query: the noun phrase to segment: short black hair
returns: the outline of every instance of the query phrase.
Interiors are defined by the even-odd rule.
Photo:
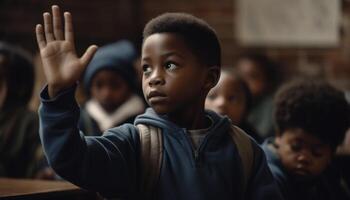
[[[317,80],[313,81],[301,80],[297,80],[289,83],[280,88],[275,97],[275,117],[277,130],[281,135],[286,129],[293,128],[300,128],[304,130],[308,133],[315,136],[325,143],[330,145],[333,150],[342,142],[346,131],[349,127],[350,117],[350,108],[348,102],[346,101],[344,93],[336,89],[324,81]]]
[[[143,40],[145,41],[146,38],[153,34],[160,33],[173,33],[182,37],[188,46],[192,51],[199,59],[200,61],[209,66],[221,66],[221,51],[220,44],[215,31],[207,22],[192,15],[183,13],[165,13],[149,21],[146,25],[143,32]]]
[[[0,42],[0,70],[2,74],[0,78],[6,82],[7,86],[7,92],[3,108],[9,109],[14,107],[21,106],[26,106],[29,102],[32,96],[34,84],[35,76],[34,66],[32,62],[31,57],[28,52],[20,48],[4,42]]]

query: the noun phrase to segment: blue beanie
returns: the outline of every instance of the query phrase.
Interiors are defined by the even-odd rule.
[[[136,51],[134,47],[130,42],[126,40],[122,40],[117,42],[100,47],[87,67],[85,72],[83,81],[84,87],[88,95],[90,95],[90,90],[92,79],[97,72],[101,70],[112,70],[118,73],[124,79],[131,89],[135,88],[136,77],[136,73],[134,68],[133,63],[137,56]]]

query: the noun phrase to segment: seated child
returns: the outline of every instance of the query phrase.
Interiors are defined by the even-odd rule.
[[[350,114],[349,106],[344,97],[344,94],[324,82],[304,81],[298,81],[287,84],[279,90],[275,98],[275,117],[277,129],[276,137],[267,139],[262,146],[267,155],[268,162],[272,172],[279,185],[285,199],[289,200],[312,199],[348,199],[340,186],[340,179],[336,176],[329,176],[334,174],[331,163],[337,147],[342,141],[346,130],[349,126]]]
[[[206,22],[187,14],[177,13],[164,14],[150,21],[144,28],[141,65],[143,70],[143,93],[150,107],[144,114],[138,116],[133,124],[127,124],[107,130],[102,136],[93,136],[85,137],[76,126],[80,111],[74,97],[76,82],[96,50],[96,46],[91,46],[80,59],[75,54],[72,26],[72,19],[69,13],[65,13],[65,28],[63,32],[58,6],[52,6],[53,19],[49,13],[44,13],[44,27],[37,25],[36,34],[48,83],[41,94],[42,105],[40,109],[41,129],[40,135],[49,163],[60,176],[86,189],[99,192],[106,197],[133,199],[179,199],[183,200],[230,199],[280,199],[280,195],[271,173],[268,168],[263,152],[256,143],[251,142],[250,148],[254,153],[251,159],[251,172],[246,184],[242,184],[244,170],[242,161],[247,159],[238,153],[237,146],[230,138],[232,127],[229,119],[204,110],[204,104],[207,93],[217,83],[220,73],[220,45],[215,32]],[[135,126],[140,124],[147,125],[161,131],[162,138],[160,165],[150,166],[141,158],[148,153],[142,145],[145,141],[140,141],[144,132]],[[160,176],[145,178],[144,166],[148,166],[152,170],[158,170]],[[193,132],[203,135],[197,140],[190,140]],[[152,143],[160,138],[149,138]],[[146,197],[144,193],[152,193]]]
[[[84,87],[86,90],[87,96],[90,97],[81,110],[79,126],[82,131],[87,135],[101,135],[104,130],[126,123],[133,123],[135,117],[139,114],[143,113],[145,109],[144,101],[136,93],[136,74],[133,65],[133,63],[136,58],[136,51],[130,42],[125,40],[104,46],[99,48],[86,70],[84,77]]]
[[[277,73],[277,68],[274,62],[264,54],[256,53],[247,53],[241,55],[238,59],[237,64],[235,67],[242,78],[247,84],[252,95],[252,105],[247,117],[248,122],[253,126],[259,135],[263,138],[269,137],[274,134],[273,113],[273,95],[278,82],[279,75]]]
[[[205,104],[206,109],[210,109],[222,115],[227,115],[231,119],[232,123],[240,127],[251,136],[258,142],[261,144],[262,140],[253,127],[248,123],[246,118],[251,104],[251,94],[249,89],[247,85],[238,75],[232,68],[224,67],[226,68],[222,68],[221,73],[220,79],[218,83],[214,88],[210,90],[206,99]]]
[[[28,103],[32,95],[34,80],[34,67],[28,54],[23,50],[9,44],[2,42],[0,44],[0,177],[25,178],[32,178],[36,172],[40,156],[41,147],[39,137],[39,123],[37,113],[33,112],[28,109]]]

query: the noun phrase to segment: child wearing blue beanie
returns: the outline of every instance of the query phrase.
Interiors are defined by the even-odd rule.
[[[136,115],[144,112],[145,106],[141,97],[137,95],[135,83],[135,79],[136,75],[133,63],[137,56],[135,49],[131,43],[125,39],[99,48],[86,70],[83,81],[84,87],[89,99],[83,107],[80,118],[79,125],[81,129],[87,135],[101,135],[102,132],[110,128],[126,123],[132,123]]]

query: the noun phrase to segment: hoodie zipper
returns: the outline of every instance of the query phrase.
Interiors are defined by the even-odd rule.
[[[189,145],[192,157],[192,158],[194,161],[194,166],[198,167],[197,166],[198,159],[199,157],[199,153],[194,147],[191,140],[190,136],[188,134],[186,129],[181,129],[183,130],[182,133],[185,137],[188,145]]]
[[[200,144],[198,148],[199,149],[195,149],[193,145],[190,137],[186,129],[183,129],[183,134],[185,135],[187,142],[190,146],[191,151],[193,160],[194,160],[194,166],[197,168],[201,167],[200,166],[200,157],[202,149],[206,146],[208,138],[210,138],[212,134],[213,133],[208,133],[204,138],[202,142]]]

